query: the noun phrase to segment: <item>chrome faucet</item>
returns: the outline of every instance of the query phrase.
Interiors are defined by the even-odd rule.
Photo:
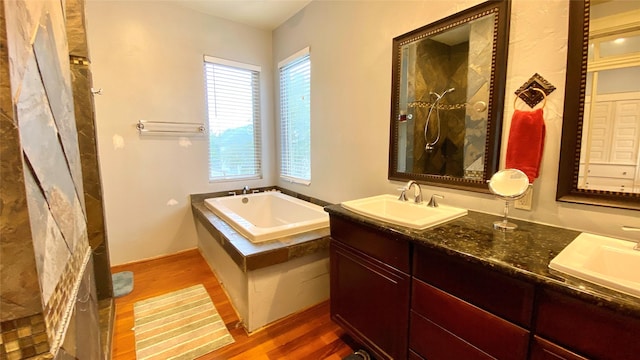
[[[411,189],[411,187],[415,185],[414,196],[414,202],[419,204],[422,203],[422,195],[421,188],[419,184],[413,180],[410,180],[405,187],[407,191]]]
[[[622,228],[623,231],[640,232],[640,227],[630,226],[623,225]],[[640,251],[640,239],[636,244],[633,249],[634,250]]]
[[[250,190],[250,187],[248,186],[244,186],[242,190],[242,194],[248,194]]]
[[[439,206],[436,200],[436,198],[443,199],[444,197],[444,196],[437,194],[433,194],[430,199],[430,200],[427,205],[429,207],[434,207],[434,208]]]

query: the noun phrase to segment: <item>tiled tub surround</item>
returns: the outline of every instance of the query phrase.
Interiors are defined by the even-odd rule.
[[[640,331],[640,302],[638,298],[589,284],[564,280],[548,270],[548,263],[580,233],[576,231],[519,221],[516,231],[506,233],[494,230],[492,224],[499,217],[471,211],[466,216],[430,229],[416,231],[365,218],[336,205],[325,207],[331,218],[331,316],[355,339],[379,358],[399,357],[444,359],[448,358],[563,359],[635,359],[640,351],[637,335]],[[382,299],[371,297],[367,308],[354,307],[353,288],[359,288],[359,296],[367,296],[381,288],[395,296]],[[389,319],[388,313],[396,314]]]
[[[252,243],[211,211],[204,204],[204,199],[213,197],[228,196],[228,192],[191,195],[191,200],[198,236],[198,246],[203,256],[222,283],[248,332],[252,332],[276,320],[328,299],[329,295],[329,265],[328,260],[329,228],[312,231],[261,243]],[[288,195],[323,206],[328,203],[306,197],[281,189],[277,189]],[[259,191],[271,190],[276,188],[263,188]]]

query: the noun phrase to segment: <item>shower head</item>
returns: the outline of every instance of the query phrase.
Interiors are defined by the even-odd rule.
[[[444,91],[440,94],[439,94],[435,92],[430,92],[429,94],[431,95],[435,95],[436,97],[436,101],[438,101],[442,99],[445,95],[451,92],[455,91],[455,88],[450,88]]]

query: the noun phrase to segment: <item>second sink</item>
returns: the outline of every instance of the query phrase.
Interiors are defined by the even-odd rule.
[[[440,205],[435,208],[429,207],[424,204],[419,204],[409,201],[402,201],[397,199],[397,195],[392,195],[386,194],[366,198],[343,202],[341,206],[358,214],[394,224],[420,230],[424,229],[449,221],[467,214],[468,210],[444,205]]]
[[[586,233],[582,233],[555,257],[549,264],[550,268],[574,277],[635,296],[640,298],[640,251],[633,250],[634,242]]]

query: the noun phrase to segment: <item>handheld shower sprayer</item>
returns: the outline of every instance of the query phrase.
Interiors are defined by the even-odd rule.
[[[435,95],[436,99],[431,105],[428,114],[424,130],[424,136],[426,144],[425,147],[425,151],[430,152],[434,150],[435,144],[439,141],[440,135],[441,126],[440,121],[439,111],[438,107],[439,103],[445,95],[454,91],[455,91],[455,88],[450,88],[439,94],[434,92],[430,92],[430,95]],[[436,109],[437,123],[437,136],[435,140],[431,142],[428,139],[428,128],[432,112],[433,112],[434,108]]]

